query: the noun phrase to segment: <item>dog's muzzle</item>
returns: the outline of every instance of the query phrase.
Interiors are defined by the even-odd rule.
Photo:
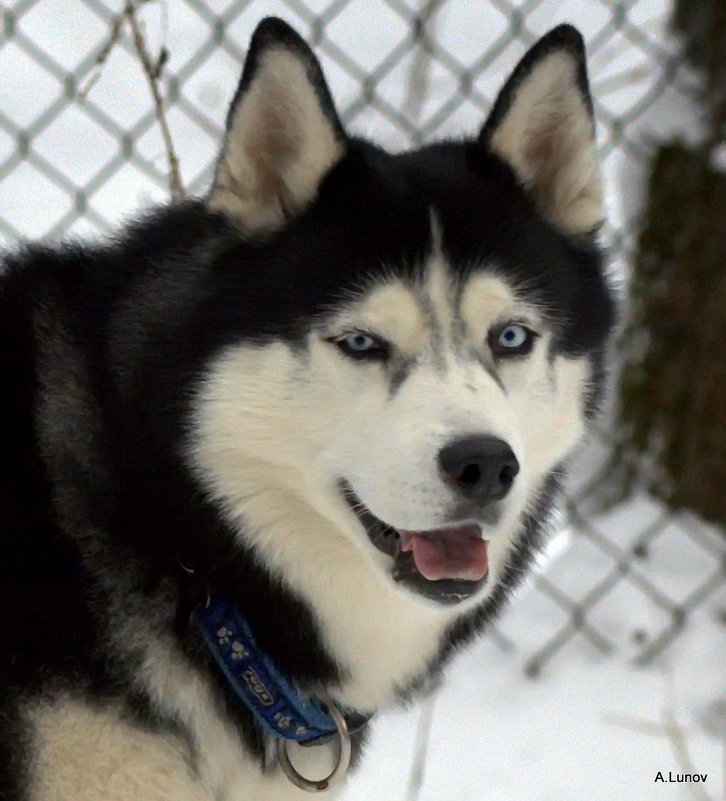
[[[455,604],[470,598],[485,584],[488,574],[487,543],[483,538],[480,525],[469,523],[422,531],[401,530],[389,525],[375,516],[364,504],[347,481],[342,480],[340,485],[344,498],[363,526],[372,544],[393,560],[391,576],[394,581],[423,596],[442,604]]]

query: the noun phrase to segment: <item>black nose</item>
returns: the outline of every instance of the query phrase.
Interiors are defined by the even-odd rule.
[[[513,452],[507,443],[496,437],[482,435],[464,438],[453,442],[443,448],[439,453],[439,464],[445,481],[455,487],[465,498],[481,503],[502,499],[508,493],[519,470],[519,464]]]

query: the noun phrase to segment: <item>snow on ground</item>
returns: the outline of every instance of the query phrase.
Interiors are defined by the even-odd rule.
[[[670,624],[669,616],[627,580],[621,580],[587,617],[611,643],[614,652],[604,655],[579,634],[546,663],[537,679],[525,678],[524,664],[569,620],[565,612],[530,584],[520,592],[496,629],[512,644],[506,652],[491,638],[481,640],[454,660],[436,697],[404,711],[383,714],[376,720],[367,759],[346,793],[345,801],[410,801],[409,782],[417,725],[423,711],[434,709],[420,801],[673,801],[720,798],[723,786],[723,740],[726,717],[723,674],[725,596],[714,591],[689,619],[685,632],[651,664],[637,668],[632,660]],[[94,216],[67,223],[65,230],[84,235],[103,233],[150,202],[166,199],[165,158],[157,127],[140,123],[149,108],[148,91],[134,57],[122,47],[115,48],[89,92],[86,106],[64,104],[64,81],[33,61],[18,43],[24,38],[41,46],[64,69],[76,69],[107,36],[108,26],[80,0],[39,0],[3,8],[28,8],[16,21],[16,38],[0,42],[0,120],[25,131],[54,103],[61,107],[32,138],[31,160],[14,167],[15,140],[0,124],[0,216],[13,227],[0,228],[0,242],[46,235],[74,209],[64,184],[90,187]],[[627,10],[627,25],[606,35],[605,45],[595,46],[612,24],[612,10],[604,0],[544,0],[540,3],[511,2],[525,13],[526,32],[530,39],[562,21],[576,23],[592,46],[590,63],[612,222],[619,225],[636,212],[649,143],[676,133],[697,136],[697,114],[683,93],[666,84],[654,53],[674,47],[662,34],[670,0],[638,0],[618,6]],[[178,106],[168,114],[186,185],[199,194],[209,177],[219,129],[239,74],[241,58],[254,25],[265,14],[281,15],[307,36],[311,29],[297,3],[274,0],[248,3],[228,28],[225,48],[205,48],[211,29],[190,3],[170,0],[145,6],[146,29],[155,48],[164,37],[170,53],[169,71],[183,76],[185,114]],[[693,520],[681,519],[654,542],[648,559],[633,565],[653,586],[676,601],[684,599],[717,570],[724,541]],[[409,32],[406,25],[384,0],[353,0],[327,26],[325,35],[364,71],[374,70]],[[436,16],[434,35],[466,67],[472,66],[510,27],[502,1],[445,0]],[[562,538],[543,574],[577,601],[613,568],[614,560],[578,535]],[[406,86],[414,60],[411,54],[380,83],[379,94],[413,123],[425,123],[458,92],[458,78],[440,64],[432,65],[422,106],[407,101]],[[334,94],[353,131],[370,135],[394,149],[407,145],[407,136],[380,111],[359,105],[360,84],[326,52],[321,57]],[[641,529],[661,511],[642,497],[595,522],[608,539],[627,552]],[[482,73],[474,75],[474,86],[490,101],[524,48],[520,40],[503,46]],[[464,99],[434,133],[454,135],[477,130],[485,111]],[[142,127],[136,145],[147,164],[127,163],[108,175],[104,167],[121,150],[108,125],[133,133]],[[655,783],[656,772],[685,773],[679,731],[695,771],[709,774],[705,785]],[[614,147],[607,116],[629,114],[626,148]],[[593,474],[597,456],[591,448],[578,467],[580,478]],[[229,0],[207,0],[207,6],[220,14],[233,5]],[[42,174],[44,163],[57,170],[55,182]],[[656,46],[645,44],[638,34],[643,31],[658,41]],[[102,0],[111,12],[120,9],[120,0]],[[682,528],[698,532],[697,545],[684,534]],[[200,62],[194,71],[184,66],[194,57]],[[310,8],[321,9],[329,4],[308,0]],[[148,175],[149,164],[159,172],[155,180]]]

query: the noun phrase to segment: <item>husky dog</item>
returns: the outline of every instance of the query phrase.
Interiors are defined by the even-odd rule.
[[[0,287],[0,603],[0,798],[11,801],[292,801],[332,786],[358,754],[369,716],[422,688],[455,649],[491,619],[532,558],[557,491],[564,464],[597,405],[614,305],[595,238],[603,213],[582,39],[573,27],[559,26],[540,40],[514,69],[478,137],[393,155],[344,131],[315,56],[297,34],[279,19],[267,19],[257,28],[231,109],[209,197],[154,210],[105,245],[25,246],[5,258]]]

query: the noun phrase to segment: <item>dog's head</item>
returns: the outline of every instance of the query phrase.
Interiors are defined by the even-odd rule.
[[[582,39],[569,25],[555,28],[530,50],[508,79],[478,137],[393,155],[344,132],[315,55],[286,24],[270,18],[258,27],[229,115],[226,134],[208,204],[239,231],[239,247],[224,254],[216,268],[215,308],[228,327],[198,389],[188,458],[209,491],[240,524],[240,535],[248,546],[264,550],[266,562],[280,566],[323,550],[354,551],[393,592],[445,603],[486,596],[499,581],[518,543],[524,519],[541,499],[544,486],[580,438],[600,386],[602,350],[612,322],[612,301],[594,239],[603,214]]]

